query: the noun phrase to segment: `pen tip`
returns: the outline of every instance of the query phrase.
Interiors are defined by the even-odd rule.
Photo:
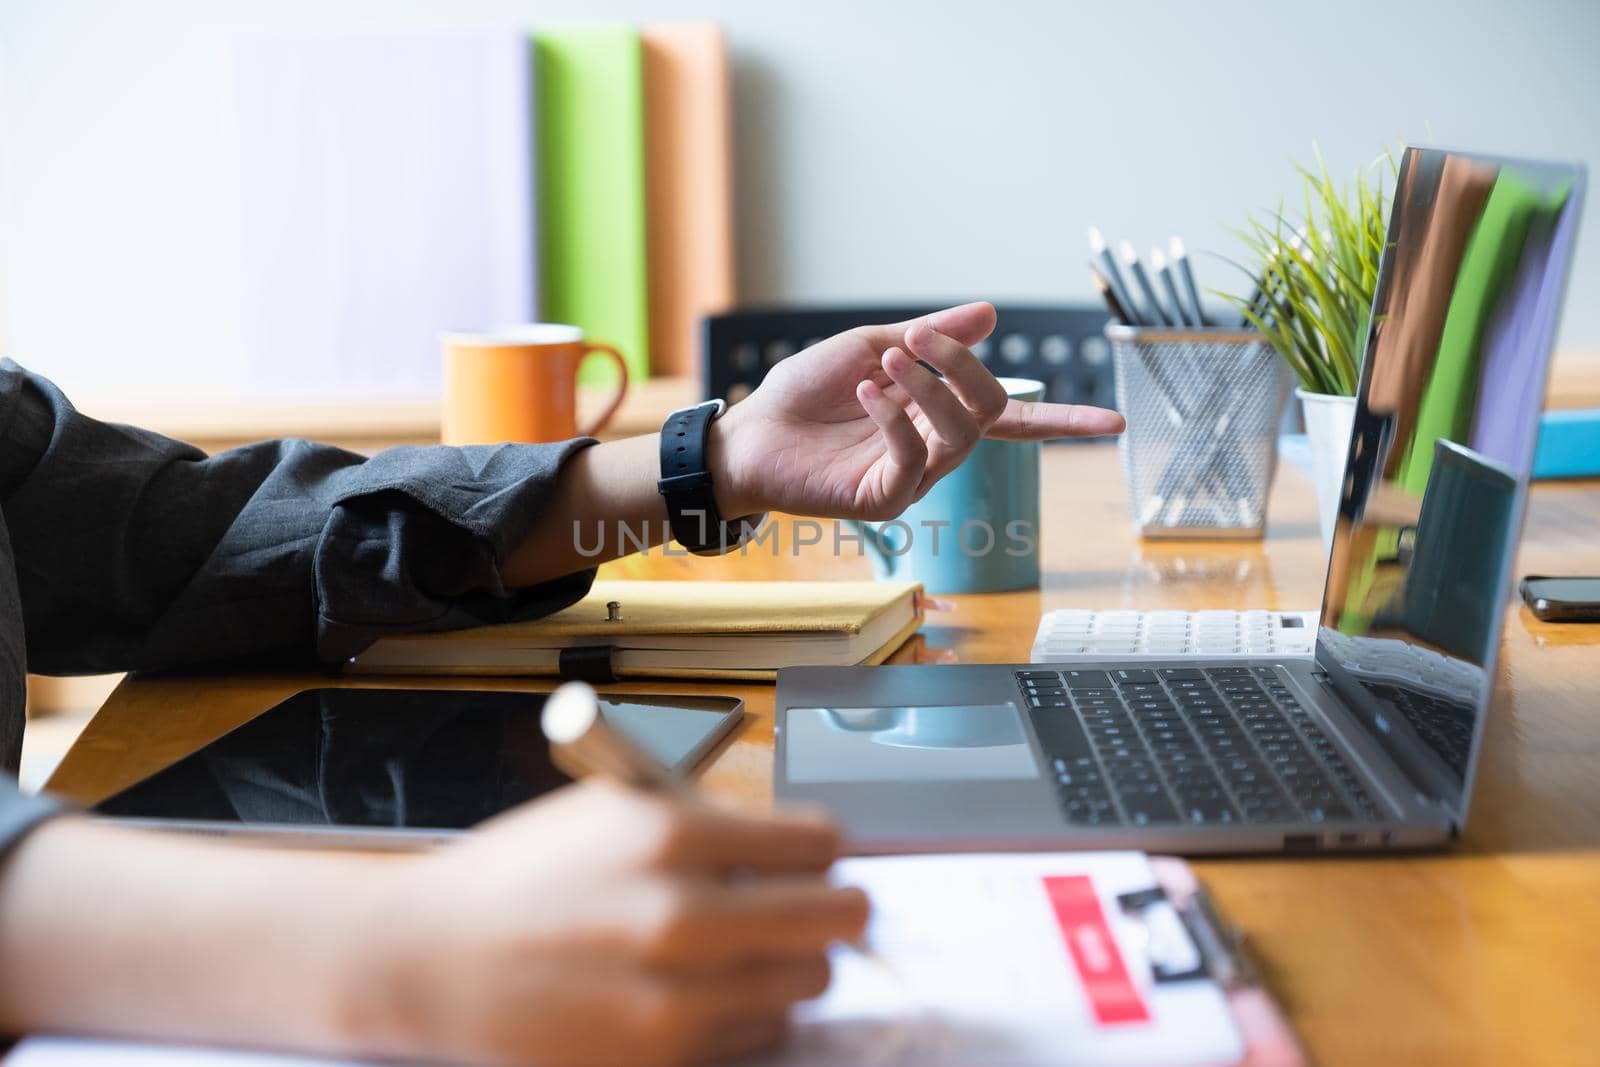
[[[1099,229],[1093,225],[1088,226],[1088,240],[1092,250],[1097,253],[1106,248],[1106,243],[1103,235]]]
[[[1186,256],[1185,246],[1180,236],[1172,236],[1170,243],[1170,250],[1171,254],[1174,259],[1183,258]]]
[[[1137,262],[1138,258],[1135,250],[1130,240],[1124,239],[1119,244],[1120,253],[1124,261],[1130,264]]]
[[[1152,248],[1150,255],[1150,263],[1153,269],[1159,271],[1165,268],[1166,262],[1165,257],[1159,248]]]

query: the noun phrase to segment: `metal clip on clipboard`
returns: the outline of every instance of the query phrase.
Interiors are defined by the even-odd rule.
[[[1242,952],[1243,938],[1238,928],[1222,919],[1204,888],[1200,886],[1181,906],[1175,903],[1165,887],[1159,886],[1117,896],[1117,903],[1124,914],[1138,919],[1145,927],[1149,940],[1147,949],[1153,980],[1159,984],[1209,979],[1227,992],[1256,984],[1255,972]]]

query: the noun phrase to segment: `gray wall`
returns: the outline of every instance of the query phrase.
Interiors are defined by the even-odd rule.
[[[7,0],[0,8],[0,253],[0,331],[25,301],[60,327],[7,338],[6,351],[85,393],[238,393],[236,292],[228,264],[235,235],[227,41],[240,29],[456,26],[577,20],[716,19],[728,29],[736,66],[740,293],[746,301],[866,301],[915,298],[1054,298],[1087,296],[1083,228],[1091,222],[1144,248],[1180,231],[1192,248],[1234,252],[1227,228],[1294,188],[1289,159],[1309,159],[1314,138],[1336,173],[1348,172],[1401,138],[1600,163],[1600,3],[1576,2],[1102,3],[917,3],[592,0],[360,0],[260,0],[127,3],[116,0]],[[1600,346],[1600,211],[1588,212],[1563,339],[1570,346]],[[1201,259],[1204,283],[1239,285],[1230,267]]]

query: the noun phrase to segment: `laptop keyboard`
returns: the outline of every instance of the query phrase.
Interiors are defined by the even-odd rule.
[[[1379,811],[1348,764],[1272,668],[1239,666],[1017,671],[1016,678],[1051,766],[1065,816],[1074,825],[1228,824],[1301,821],[1322,822],[1378,819]]]

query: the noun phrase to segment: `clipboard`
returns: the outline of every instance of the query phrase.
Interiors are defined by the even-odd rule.
[[[1151,857],[1150,864],[1161,890],[1177,911],[1204,960],[1205,971],[1224,990],[1234,1022],[1247,1046],[1239,1067],[1310,1067],[1311,1061],[1286,1017],[1264,984],[1251,959],[1244,931],[1225,918],[1188,863],[1174,857]]]
[[[864,888],[875,902],[866,958],[845,950],[834,955],[834,984],[821,999],[798,1009],[789,1046],[761,1067],[1102,1067],[1196,1067],[1238,1063],[1254,1067],[1297,1067],[1308,1060],[1243,954],[1240,936],[1218,914],[1185,863],[1133,853],[1055,853],[862,857],[840,861],[835,878]]]

